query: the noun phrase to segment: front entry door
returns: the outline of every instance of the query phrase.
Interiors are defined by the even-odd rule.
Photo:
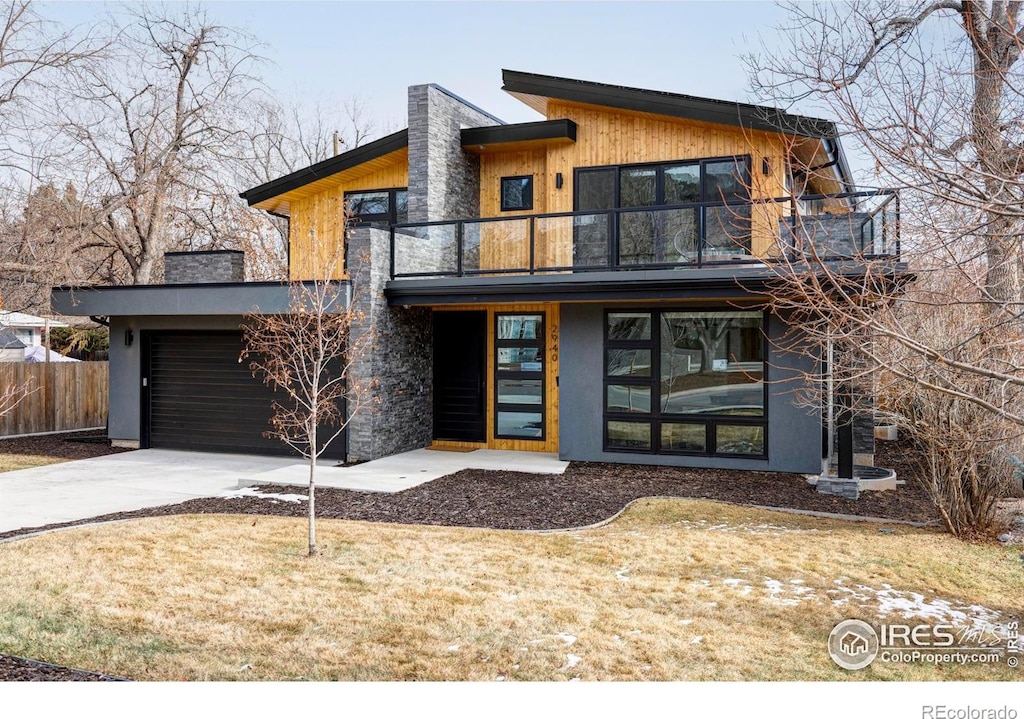
[[[473,442],[486,442],[486,411],[487,407],[486,366],[487,317],[486,311],[445,311],[433,313],[434,439]]]

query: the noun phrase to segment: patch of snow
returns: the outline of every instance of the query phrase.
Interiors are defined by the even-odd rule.
[[[563,669],[573,669],[582,661],[582,657],[577,655],[571,654],[567,654],[567,664]]]
[[[518,595],[514,593],[507,593],[502,595],[502,598],[506,601],[514,601],[518,599]]]
[[[573,635],[565,633],[561,633],[554,635],[563,641],[567,646],[571,646],[573,644],[577,641],[577,637]]]
[[[707,605],[708,607],[712,607],[713,608],[718,606],[718,602],[708,602]]]
[[[454,644],[447,647],[446,651],[452,652],[457,651],[462,647],[458,644]]]
[[[502,682],[506,679],[504,675],[498,675],[495,680],[495,681]]]
[[[578,677],[574,677],[569,680],[571,682],[579,682],[580,680],[580,678]]]
[[[263,493],[259,491],[254,487],[246,487],[241,489],[225,492],[219,495],[218,498],[229,499],[250,497],[255,498],[277,500],[291,503],[295,503],[308,500],[308,495],[273,493]]]
[[[692,624],[694,620],[692,619],[681,619],[677,621],[677,623],[684,626]]]
[[[703,639],[703,636],[696,636],[691,639],[690,643],[695,645],[698,644],[702,643]]]
[[[615,577],[621,581],[629,581],[630,577],[626,576],[630,570],[628,567],[623,567],[615,572]]]
[[[735,586],[743,584],[746,580],[735,578],[728,578],[723,580],[723,583],[728,586]]]

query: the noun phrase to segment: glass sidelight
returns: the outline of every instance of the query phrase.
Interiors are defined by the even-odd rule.
[[[545,381],[546,373],[544,345],[544,314],[497,314],[495,320],[495,437],[544,440],[545,436]]]

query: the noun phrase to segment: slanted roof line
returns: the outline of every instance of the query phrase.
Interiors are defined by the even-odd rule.
[[[500,125],[506,124],[504,121],[476,105],[468,101],[444,87],[431,82],[428,86],[442,92],[450,97],[489,118]]]
[[[529,95],[619,108],[731,125],[776,132],[783,131],[807,137],[828,138],[836,136],[836,126],[828,120],[791,114],[775,108],[667,92],[514,71],[505,69],[503,73],[503,89],[511,94]]]
[[[296,171],[284,176],[245,191],[238,194],[251,206],[337,173],[352,168],[408,146],[408,130],[405,129]]]

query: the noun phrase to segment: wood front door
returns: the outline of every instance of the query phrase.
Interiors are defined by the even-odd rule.
[[[433,313],[434,440],[477,442],[487,442],[487,389],[486,374],[487,315],[485,311],[443,311]]]

